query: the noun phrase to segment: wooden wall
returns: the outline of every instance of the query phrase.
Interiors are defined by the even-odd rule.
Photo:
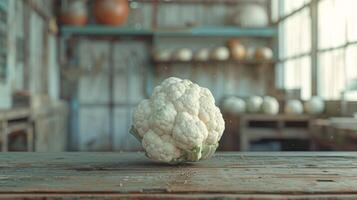
[[[0,108],[10,108],[12,104],[11,96],[13,92],[21,90],[27,90],[33,95],[48,95],[54,98],[54,100],[58,100],[59,96],[59,67],[57,61],[57,37],[54,32],[49,31],[49,22],[52,12],[53,0],[37,0],[33,1],[21,0],[7,0],[8,4],[8,46],[6,47],[8,52],[8,70],[7,81],[0,84]],[[49,13],[45,18],[44,12]],[[44,11],[40,14],[39,10]]]
[[[50,27],[50,23],[54,19],[53,6],[54,0],[1,0],[7,3],[8,22],[7,23],[7,46],[0,48],[7,51],[8,58],[7,63],[7,78],[5,82],[0,82],[0,109],[4,108],[9,109],[19,105],[23,106],[27,103],[17,103],[13,102],[12,97],[13,93],[21,91],[27,91],[30,95],[30,105],[26,105],[31,107],[31,125],[34,124],[35,134],[35,151],[63,151],[66,149],[68,112],[66,104],[59,101],[60,87],[60,70],[58,62],[57,47],[57,34]]]
[[[77,86],[69,84],[63,89],[65,93],[72,88],[77,88],[73,98],[78,100],[78,107],[74,107],[74,117],[78,112],[78,118],[73,120],[79,123],[74,125],[71,134],[72,139],[79,141],[73,143],[72,148],[84,151],[113,150],[117,151],[124,150],[140,150],[140,144],[129,133],[132,111],[142,98],[147,98],[146,83],[148,77],[147,72],[151,67],[155,68],[153,84],[158,84],[164,79],[171,76],[190,79],[199,84],[210,89],[213,93],[218,103],[225,95],[235,95],[244,96],[269,94],[274,82],[274,68],[270,66],[239,65],[231,64],[217,66],[213,65],[197,66],[187,65],[151,66],[151,46],[144,40],[127,39],[115,40],[103,40],[103,38],[85,38],[74,42],[72,50],[77,53],[68,61],[77,64],[80,68],[89,70],[94,68],[93,64],[103,56],[104,58],[99,71],[95,73],[89,72],[85,75],[78,77]],[[166,3],[158,6],[157,23],[159,29],[176,28],[182,28],[190,24],[195,24],[205,26],[222,26],[227,25],[227,18],[237,7],[232,5],[220,4],[203,5],[199,4],[174,4]],[[186,47],[196,50],[203,47],[213,48],[224,45],[229,38],[214,38],[210,37],[202,38],[177,38],[167,37],[165,38],[155,38],[154,48],[163,48],[174,49]],[[151,28],[151,4],[140,4],[137,9],[132,11],[128,21],[124,26],[139,26],[145,28]],[[251,39],[243,38],[242,41],[247,45],[252,47],[266,45],[271,45],[271,41],[264,39]],[[264,6],[266,1],[261,1]]]
[[[103,62],[100,63],[98,72],[90,73],[79,77],[78,87],[79,139],[79,149],[87,151],[94,150],[135,150],[140,148],[138,142],[130,135],[128,131],[131,125],[131,115],[133,107],[137,105],[141,99],[145,98],[145,71],[148,65],[148,49],[145,43],[138,41],[117,41],[93,40],[84,39],[79,41],[78,48],[78,54],[79,66],[83,69],[94,68],[93,63],[97,62],[104,56]]]

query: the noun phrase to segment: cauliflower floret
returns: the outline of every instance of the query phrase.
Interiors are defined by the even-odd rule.
[[[134,126],[138,132],[141,137],[143,137],[145,133],[149,130],[149,121],[147,120],[151,113],[151,107],[149,106],[150,102],[148,99],[144,99],[146,100],[141,101],[137,108],[135,108],[133,116],[133,121],[135,121]]]
[[[183,112],[187,112],[193,115],[198,115],[199,107],[200,107],[199,103],[200,93],[200,87],[196,84],[191,84],[186,90],[186,92],[174,102],[176,109]]]
[[[155,160],[161,160],[159,161],[169,162],[180,157],[181,153],[180,150],[173,145],[173,141],[171,137],[169,135],[165,135],[161,137],[157,135],[152,131],[150,129],[144,136],[142,140],[142,144],[147,153],[149,157]]]
[[[172,132],[173,136],[173,138],[176,142],[178,147],[182,149],[193,149],[193,148],[202,146],[203,142],[207,137],[208,133],[207,129],[205,125],[197,116],[191,115],[190,114],[186,112],[181,112],[177,117],[174,128]]]
[[[215,101],[210,91],[206,88],[202,88],[196,84],[188,80],[182,80],[178,78],[172,77],[165,80],[158,86],[156,86],[150,99],[143,100],[134,111],[133,116],[133,127],[131,131],[142,143],[148,157],[154,160],[163,162],[174,163],[194,161],[211,157],[218,146],[218,143],[223,133],[225,125],[220,109],[215,105]]]
[[[149,124],[152,131],[159,135],[164,135],[164,134],[172,132],[172,131],[177,113],[173,104],[168,102],[168,103],[162,106],[158,107],[154,107],[153,106],[152,111],[156,113],[155,115],[151,115],[149,118]]]

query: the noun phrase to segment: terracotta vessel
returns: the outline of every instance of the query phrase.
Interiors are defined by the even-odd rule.
[[[121,25],[127,20],[129,13],[129,5],[127,0],[96,0],[94,4],[94,15],[97,23],[116,26]]]

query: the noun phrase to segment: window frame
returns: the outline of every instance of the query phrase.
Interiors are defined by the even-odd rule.
[[[313,39],[314,41],[313,26],[316,21],[312,18],[313,14],[313,4],[317,1],[311,0],[302,4],[301,6],[293,10],[286,14],[284,14],[285,0],[278,0],[278,9],[277,19],[274,24],[278,27],[278,57],[277,66],[279,66],[279,69],[277,73],[277,85],[281,88],[285,88],[285,73],[284,66],[287,61],[291,60],[302,59],[307,56],[310,56],[311,70],[311,96],[318,94],[316,91],[317,89],[315,81],[316,75],[314,61],[313,54],[315,50],[314,44]],[[300,13],[306,9],[309,9],[310,13],[310,20],[311,30],[310,28],[311,47],[310,51],[291,56],[287,56],[281,55],[287,51],[284,49],[285,45],[284,41],[285,34],[283,26],[279,25],[284,22],[288,19]]]
[[[336,50],[344,50],[345,52],[351,46],[357,45],[357,40],[348,40],[348,37],[344,44],[332,47],[319,48],[319,38],[318,34],[319,22],[319,13],[318,9],[319,5],[323,0],[311,0],[305,3],[301,6],[295,9],[284,15],[284,4],[285,0],[278,0],[278,15],[277,19],[275,23],[277,25],[279,34],[278,37],[279,38],[278,43],[278,64],[279,68],[277,81],[280,87],[284,88],[284,64],[287,60],[298,59],[310,55],[311,63],[311,96],[321,95],[322,88],[319,73],[318,73],[320,68],[319,57],[322,53],[328,52],[332,52]],[[302,11],[309,6],[310,13],[311,27],[311,49],[310,53],[304,53],[280,59],[284,56],[280,55],[285,52],[284,47],[284,32],[283,27],[278,25],[287,19]],[[340,101],[344,98],[342,93],[348,89],[345,87],[338,99],[328,98],[324,100],[328,101]],[[357,102],[357,99],[350,100],[347,101],[353,102]],[[346,55],[344,59],[346,60]]]

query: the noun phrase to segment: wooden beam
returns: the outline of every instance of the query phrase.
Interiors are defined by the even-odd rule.
[[[315,0],[317,1],[311,1],[310,7],[311,25],[311,96],[315,96],[319,94],[319,88],[318,84],[319,84],[318,61],[318,42],[319,44],[318,37],[318,5],[319,1]]]

